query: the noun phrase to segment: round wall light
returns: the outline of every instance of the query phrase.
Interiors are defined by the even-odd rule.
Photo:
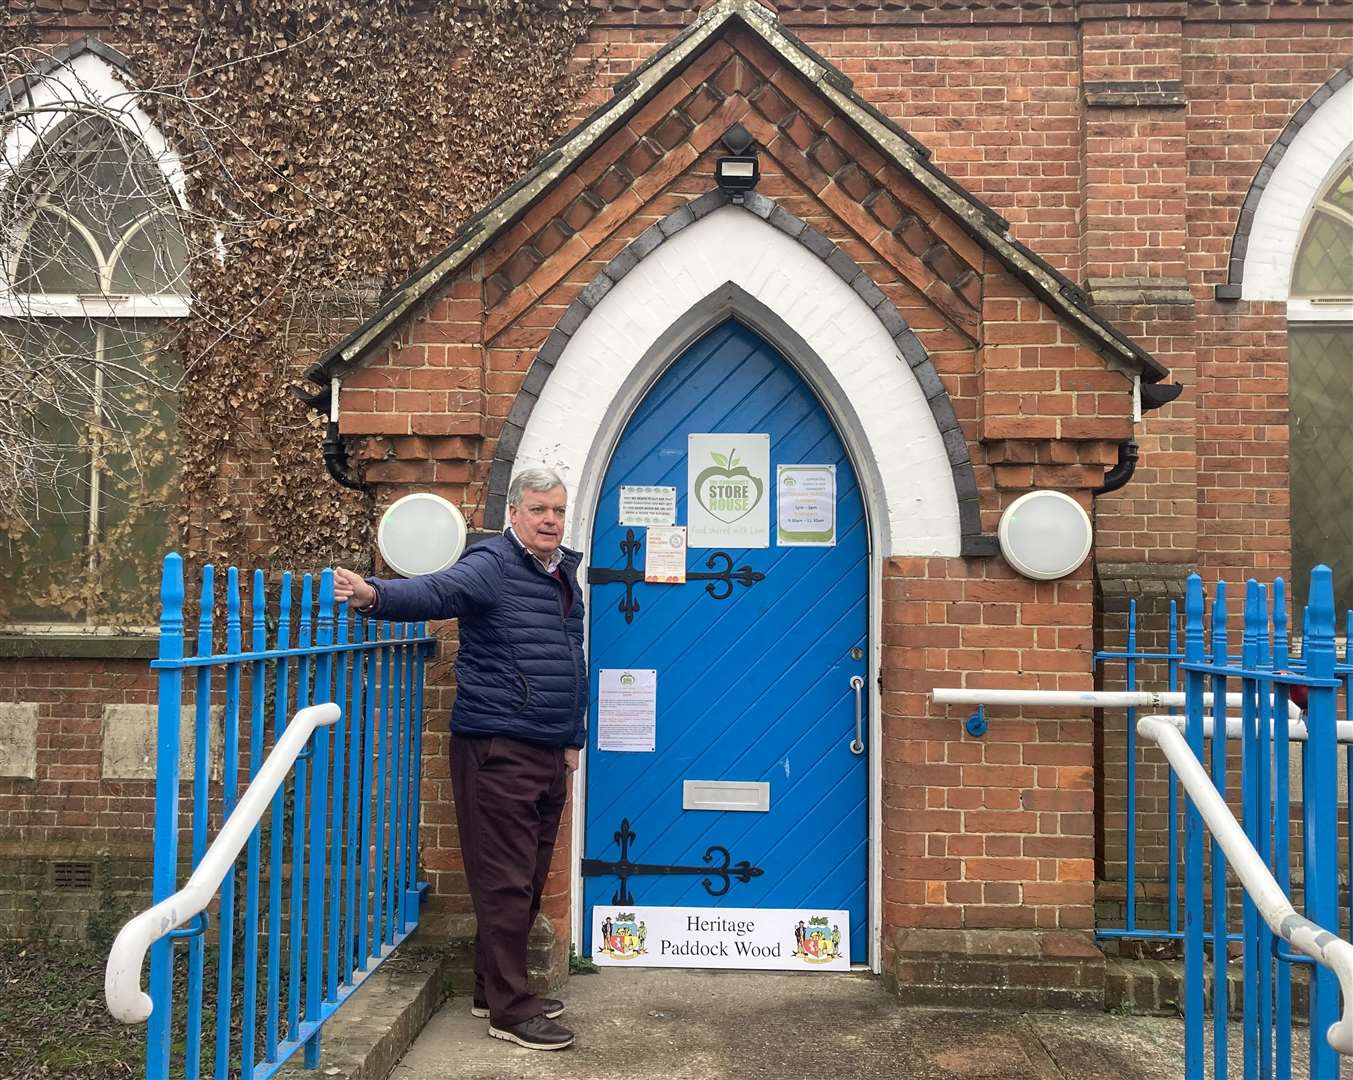
[[[378,548],[385,562],[402,577],[410,577],[437,572],[453,565],[463,552],[467,537],[467,525],[460,510],[444,498],[430,493],[415,493],[400,498],[385,511],[379,523],[377,539]]]
[[[1002,554],[1008,563],[1022,575],[1039,580],[1049,580],[1064,577],[1077,569],[1089,554],[1092,544],[1093,532],[1089,516],[1075,500],[1060,491],[1040,490],[1021,495],[1002,514],[998,528],[998,538]]]

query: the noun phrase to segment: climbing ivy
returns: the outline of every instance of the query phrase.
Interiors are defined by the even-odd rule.
[[[315,357],[373,310],[378,297],[444,246],[460,222],[514,180],[567,126],[596,76],[593,67],[574,60],[591,18],[586,0],[479,0],[474,4],[361,0],[204,0],[184,5],[151,0],[121,0],[107,12],[111,26],[99,36],[131,59],[146,107],[184,160],[188,178],[191,317],[174,325],[172,348],[182,362],[172,541],[189,559],[266,566],[360,565],[367,561],[373,508],[368,496],[340,488],[325,472],[320,449],[324,420],[289,391]],[[21,38],[52,38],[36,6],[26,16],[9,6],[10,31]],[[149,610],[134,613],[86,591],[80,603],[104,618],[143,621]],[[109,550],[100,557],[113,562],[128,553]]]

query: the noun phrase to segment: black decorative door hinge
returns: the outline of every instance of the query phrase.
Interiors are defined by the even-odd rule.
[[[644,581],[644,570],[635,567],[634,560],[643,545],[630,528],[619,544],[627,566],[623,569],[589,566],[587,580],[595,586],[622,582],[625,586],[625,595],[618,604],[618,610],[624,614],[627,623],[632,623],[634,614],[641,607],[633,594],[634,585]],[[713,551],[705,562],[709,572],[701,571],[687,572],[687,582],[706,581],[705,590],[714,600],[726,600],[732,595],[734,582],[749,587],[765,578],[765,574],[745,565],[734,570],[731,554],[723,551]]]
[[[677,875],[706,874],[703,885],[711,897],[718,897],[727,893],[734,878],[743,883],[762,875],[764,871],[745,860],[733,865],[729,851],[721,845],[712,845],[704,853],[705,866],[679,866],[633,863],[629,858],[629,845],[637,837],[625,818],[614,836],[620,847],[620,858],[615,861],[583,859],[581,865],[582,876],[617,876],[621,883],[613,897],[612,904],[627,905],[637,903],[626,887],[631,876]],[[723,861],[716,866],[711,863],[717,852]],[[721,879],[718,887],[714,886],[711,879],[716,876]]]

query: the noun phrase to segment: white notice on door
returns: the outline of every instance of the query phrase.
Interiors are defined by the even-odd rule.
[[[836,542],[836,519],[835,464],[810,465],[806,464],[778,464],[777,469],[777,545],[782,546],[834,546]]]
[[[599,669],[597,748],[602,751],[651,752],[655,750],[656,706],[656,669]]]
[[[686,556],[687,546],[685,526],[675,526],[668,528],[650,527],[647,531],[647,549],[645,557],[645,583],[684,584],[686,580]]]
[[[655,526],[670,526],[674,524],[676,512],[676,487],[666,486],[622,485],[620,490],[619,507],[619,525],[640,527]]]

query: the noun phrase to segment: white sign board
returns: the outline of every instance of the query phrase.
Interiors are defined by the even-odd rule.
[[[621,485],[619,499],[619,525],[641,527],[674,525],[676,516],[676,488],[667,486]]]
[[[604,966],[763,969],[813,971],[850,971],[849,911],[829,909],[758,909],[595,906],[592,913],[592,961]]]
[[[693,548],[769,548],[769,509],[770,499],[769,436],[765,434],[690,434],[688,438],[688,543]]]
[[[687,543],[685,526],[651,527],[647,529],[644,570],[646,583],[681,584],[686,583],[686,561]]]
[[[600,669],[598,701],[598,749],[603,751],[650,752],[655,751],[656,707],[656,669]]]
[[[777,546],[834,546],[836,542],[836,487],[835,464],[811,465],[793,465],[779,464],[777,468]]]

